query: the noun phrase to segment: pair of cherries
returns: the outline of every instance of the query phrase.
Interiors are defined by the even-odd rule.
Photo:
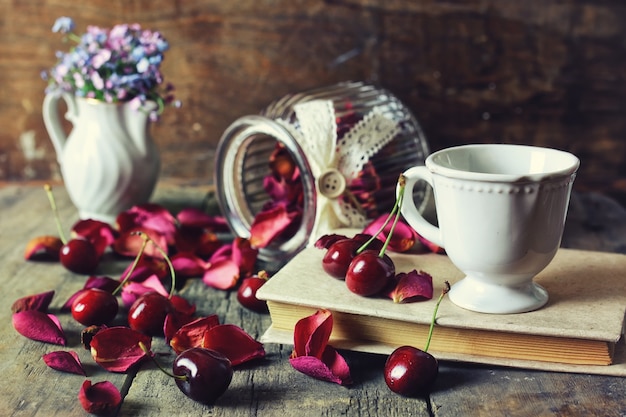
[[[346,285],[351,292],[364,296],[371,296],[381,292],[395,275],[395,267],[393,261],[385,252],[394,230],[404,195],[405,179],[402,174],[398,181],[399,192],[394,206],[386,222],[374,236],[378,236],[395,215],[394,222],[384,243],[370,235],[360,234],[350,238],[330,234],[327,238],[318,242],[318,246],[328,249],[322,261],[324,271],[336,279],[345,279]],[[395,349],[387,359],[384,368],[384,378],[387,385],[393,392],[410,397],[425,395],[431,390],[438,374],[438,361],[434,356],[427,352],[431,341],[437,311],[444,295],[450,290],[447,282],[436,304],[425,348],[421,350],[412,346],[402,346]]]

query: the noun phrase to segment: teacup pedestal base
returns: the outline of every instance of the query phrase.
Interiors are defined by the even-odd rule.
[[[531,279],[526,283],[519,285],[508,286],[486,282],[467,275],[466,277],[452,286],[448,296],[453,303],[465,309],[476,312],[494,314],[510,314],[527,312],[542,308],[548,301],[548,293],[543,287],[535,283]]]

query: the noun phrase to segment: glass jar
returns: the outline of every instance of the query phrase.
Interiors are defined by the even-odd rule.
[[[360,82],[346,82],[326,87],[288,95],[272,103],[258,115],[243,116],[232,123],[222,135],[217,148],[215,166],[216,195],[221,209],[235,235],[249,239],[254,219],[273,209],[282,210],[281,222],[291,215],[292,223],[260,248],[259,258],[269,270],[277,270],[302,249],[312,244],[322,235],[341,228],[363,228],[368,221],[389,212],[394,204],[397,181],[400,174],[411,166],[422,165],[430,152],[425,137],[415,117],[396,97],[387,90]],[[414,196],[416,202],[422,201],[422,209],[428,204],[430,190],[424,185],[415,187]]]

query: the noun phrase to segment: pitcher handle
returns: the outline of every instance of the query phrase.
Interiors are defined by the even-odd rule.
[[[62,127],[59,116],[58,103],[62,97],[66,103],[68,108],[65,118],[73,124],[76,119],[77,113],[77,109],[74,97],[68,94],[57,92],[52,92],[45,95],[42,111],[45,126],[56,152],[58,161],[61,162],[64,147],[68,137]]]
[[[403,174],[406,180],[405,192],[401,208],[401,212],[405,219],[414,230],[423,237],[428,240],[443,248],[444,247],[440,229],[426,220],[418,210],[412,197],[415,183],[419,180],[426,181],[432,188],[433,184],[432,173],[424,166],[417,166],[406,170]]]

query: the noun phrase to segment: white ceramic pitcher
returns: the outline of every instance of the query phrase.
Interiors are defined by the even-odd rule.
[[[148,112],[143,109],[134,109],[127,103],[112,104],[93,99],[78,98],[70,94],[53,92],[47,94],[43,103],[43,116],[45,125],[55,149],[65,185],[70,198],[78,210],[80,219],[95,219],[113,224],[119,213],[135,205],[148,202],[156,184],[160,168],[160,156],[149,132]],[[67,103],[67,112],[64,117],[74,125],[72,130],[67,136],[60,120],[58,102],[62,99]]]

